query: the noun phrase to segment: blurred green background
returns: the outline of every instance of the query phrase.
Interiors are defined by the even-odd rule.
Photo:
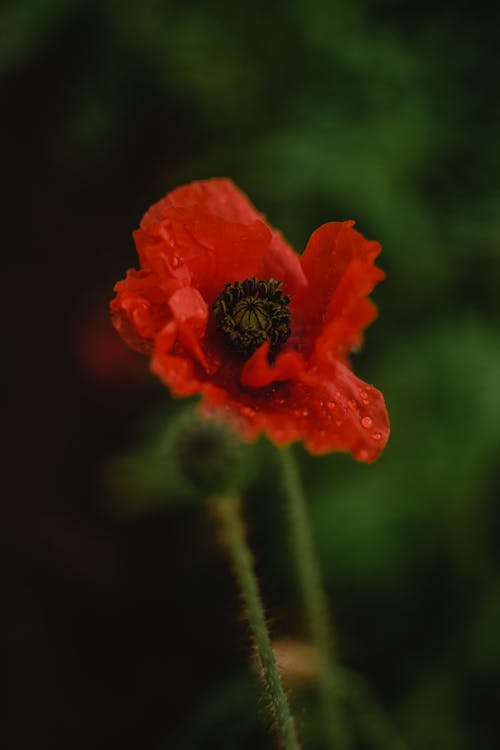
[[[9,0],[0,9],[1,160],[3,180],[4,314],[8,385],[9,448],[3,504],[4,638],[8,717],[3,726],[5,748],[173,748],[177,750],[271,748],[247,657],[247,644],[233,584],[205,508],[178,492],[168,472],[168,426],[181,408],[147,372],[147,362],[127,351],[109,325],[107,306],[114,282],[136,261],[131,235],[146,208],[171,188],[193,179],[230,175],[300,252],[312,230],[325,221],[353,218],[364,235],[381,241],[387,279],[373,294],[381,311],[353,365],[358,375],[384,391],[392,423],[392,437],[380,460],[369,468],[339,454],[315,459],[300,453],[343,663],[365,678],[401,740],[365,715],[358,720],[359,747],[422,750],[489,750],[497,747],[500,668],[500,336],[500,281],[499,12],[481,0],[472,4],[439,0],[411,5],[391,0],[253,2],[157,0]],[[283,505],[272,457],[264,444],[257,449],[260,465],[247,496],[249,530],[274,636],[305,636],[283,520]],[[310,689],[293,692],[307,748],[321,748]]]

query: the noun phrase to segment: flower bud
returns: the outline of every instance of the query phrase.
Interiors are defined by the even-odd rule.
[[[174,458],[179,472],[196,490],[209,495],[235,489],[240,486],[246,474],[246,460],[250,447],[243,445],[226,424],[219,421],[191,416],[179,426],[174,439]]]

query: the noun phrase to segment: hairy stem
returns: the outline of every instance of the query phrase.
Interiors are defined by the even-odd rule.
[[[220,526],[223,541],[228,551],[232,566],[240,591],[245,614],[248,620],[255,645],[266,695],[266,703],[280,746],[283,750],[300,750],[294,720],[277,669],[258,584],[253,567],[252,556],[247,544],[243,524],[240,513],[240,499],[234,496],[220,496],[213,500],[214,510]]]
[[[311,639],[319,655],[321,666],[319,677],[319,689],[326,739],[331,750],[348,750],[352,745],[349,733],[340,702],[339,697],[342,692],[342,673],[338,666],[332,625],[329,619],[326,593],[322,581],[318,559],[316,554],[312,531],[306,500],[295,457],[291,448],[279,450],[283,480],[283,485],[287,503],[291,547],[296,563],[298,579]]]

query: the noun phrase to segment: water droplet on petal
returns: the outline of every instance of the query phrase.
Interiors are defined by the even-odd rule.
[[[178,268],[182,263],[183,262],[183,258],[180,256],[176,255],[172,260],[172,267],[174,268]]]
[[[243,406],[240,410],[243,415],[250,418],[254,416],[255,416],[256,412],[253,408],[247,406]]]
[[[372,435],[372,439],[376,440],[376,441],[380,440],[382,436],[380,432],[373,432]]]
[[[366,429],[370,429],[373,424],[373,420],[369,417],[367,416],[362,418],[361,423],[362,427]]]
[[[349,400],[347,401],[347,405],[352,411],[356,410],[357,405],[355,401],[353,400]]]
[[[335,402],[332,401],[328,401],[326,405],[328,410],[333,411],[336,407],[336,406]]]
[[[307,409],[294,409],[294,414],[298,417],[303,417],[308,416],[309,412]]]

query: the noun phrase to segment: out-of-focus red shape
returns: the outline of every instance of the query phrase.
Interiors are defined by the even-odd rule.
[[[134,234],[141,270],[129,270],[126,278],[115,285],[116,296],[111,303],[113,323],[125,341],[133,348],[151,356],[151,370],[167,384],[175,397],[202,394],[202,412],[230,420],[243,439],[253,439],[263,431],[279,446],[301,439],[310,452],[319,454],[335,450],[348,451],[360,461],[372,462],[381,452],[389,436],[389,420],[381,392],[356,377],[350,367],[349,352],[361,345],[363,330],[376,316],[376,307],[367,297],[384,273],[373,264],[381,248],[377,242],[366,240],[349,221],[327,223],[314,231],[301,258],[292,250],[279,231],[271,227],[240,190],[229,179],[213,179],[190,184],[172,191],[148,210]],[[216,327],[210,308],[226,284],[254,277],[262,279],[275,278],[283,283],[283,293],[291,297],[291,336],[271,363],[267,341],[247,360],[227,347]]]
[[[73,334],[73,348],[75,357],[82,372],[92,385],[105,390],[116,390],[120,391],[134,389],[144,383],[144,369],[140,358],[117,336],[113,327],[110,322],[105,303],[99,300],[94,302],[83,311],[83,315],[75,326]]]

